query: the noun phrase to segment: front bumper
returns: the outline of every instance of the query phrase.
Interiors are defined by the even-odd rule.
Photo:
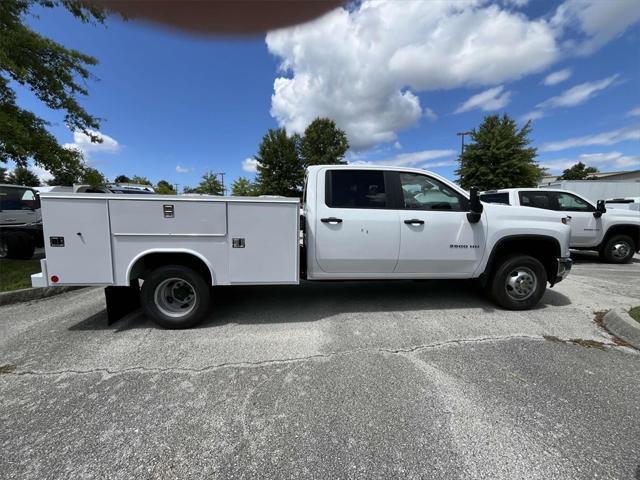
[[[571,270],[572,266],[572,259],[569,257],[562,257],[557,259],[557,274],[553,284],[558,283],[564,279],[568,275]]]

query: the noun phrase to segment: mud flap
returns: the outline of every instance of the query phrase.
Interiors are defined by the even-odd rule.
[[[137,281],[129,287],[115,286],[109,286],[105,288],[105,297],[107,309],[107,321],[109,326],[133,311],[140,307],[140,288]]]

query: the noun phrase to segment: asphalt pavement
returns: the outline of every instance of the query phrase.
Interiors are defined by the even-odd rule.
[[[590,254],[576,253],[574,269],[566,280],[548,291],[537,309],[512,313],[495,308],[470,282],[432,281],[305,283],[301,286],[226,287],[217,289],[211,316],[198,328],[181,331],[160,330],[138,311],[108,327],[101,289],[83,289],[42,300],[0,307],[0,477],[10,479],[110,478],[335,478],[640,479],[640,352],[617,344],[595,321],[597,311],[640,305],[640,256],[625,266],[606,265]]]

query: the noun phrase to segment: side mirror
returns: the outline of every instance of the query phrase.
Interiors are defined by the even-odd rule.
[[[603,200],[597,200],[596,210],[593,214],[595,218],[599,218],[607,211],[605,205],[605,201]]]
[[[483,206],[480,200],[479,195],[479,191],[478,187],[472,187],[470,190],[470,198],[469,211],[467,214],[467,218],[470,223],[476,223],[480,221],[483,210]]]

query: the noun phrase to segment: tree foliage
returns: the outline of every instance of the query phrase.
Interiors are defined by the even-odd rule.
[[[236,196],[256,196],[259,194],[257,185],[248,179],[244,177],[238,177],[233,183],[231,189],[231,195]]]
[[[135,184],[143,185],[147,185],[151,186],[152,182],[146,177],[135,175],[131,177],[130,182],[130,183]]]
[[[79,152],[62,147],[47,129],[48,122],[29,111],[18,106],[16,102],[16,95],[9,81],[25,86],[50,109],[63,111],[65,124],[73,131],[78,130],[84,132],[96,143],[102,140],[90,131],[99,128],[99,119],[89,114],[78,102],[78,97],[87,95],[86,81],[91,77],[89,68],[98,62],[95,58],[64,46],[36,33],[23,21],[33,6],[48,8],[63,7],[82,22],[103,22],[107,14],[97,2],[85,2],[81,0],[0,0],[0,163],[12,160],[19,166],[26,166],[28,159],[50,171],[76,168]]]
[[[168,181],[164,180],[160,180],[154,188],[155,192],[159,194],[172,195],[176,195],[177,193],[174,189],[174,188]]]
[[[0,183],[5,183],[6,181],[6,175],[7,169],[5,168],[0,167]]]
[[[301,140],[300,148],[300,152],[304,166],[315,165],[323,165],[344,164],[344,156],[350,146],[345,132],[338,128],[333,120],[326,118],[316,118],[305,130],[304,135]]]
[[[193,193],[213,195],[224,195],[224,187],[217,174],[211,171],[204,173],[198,186],[194,188],[189,187],[185,186],[183,190],[184,193]]]
[[[9,184],[29,186],[33,187],[40,186],[41,183],[39,178],[34,172],[30,170],[26,167],[20,166],[16,166],[12,172],[7,176],[5,182]]]
[[[487,116],[477,130],[473,130],[471,134],[471,143],[467,145],[460,159],[460,166],[456,172],[460,179],[460,185],[467,190],[474,185],[483,190],[516,187],[535,187],[543,175],[544,170],[536,163],[536,149],[528,146],[531,142],[529,135],[531,131],[531,122],[527,122],[519,131],[514,120],[505,113],[501,119],[499,115]]]
[[[258,173],[256,182],[259,186],[259,193],[266,195],[301,196],[304,177],[304,166],[299,154],[300,137],[296,135],[289,137],[283,128],[269,129],[262,139],[258,153],[255,158],[258,162]]]
[[[131,179],[125,175],[119,175],[115,177],[114,182],[117,183],[131,183]]]
[[[579,162],[569,168],[564,170],[562,175],[557,180],[594,180],[598,178],[592,175],[598,173],[598,169],[594,167],[587,167],[583,162]]]
[[[49,170],[53,178],[46,183],[51,186],[71,186],[75,184],[82,184],[94,186],[100,186],[105,184],[107,180],[103,174],[96,169],[85,164],[80,155],[71,160],[55,168]]]

